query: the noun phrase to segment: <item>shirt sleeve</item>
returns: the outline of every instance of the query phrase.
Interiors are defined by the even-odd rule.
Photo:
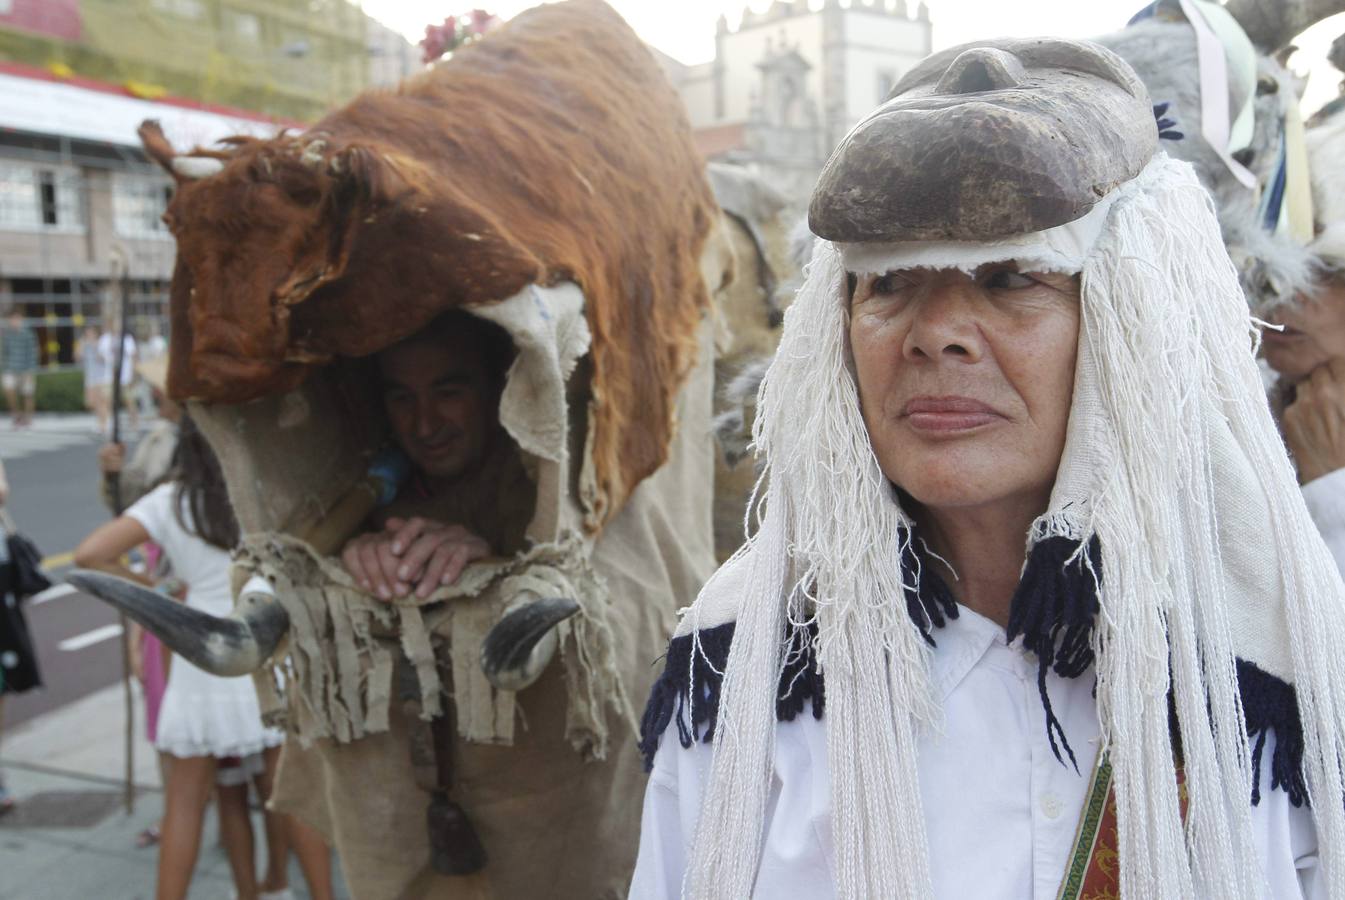
[[[1340,469],[1311,481],[1302,487],[1302,495],[1311,516],[1340,570],[1345,574],[1345,469]]]
[[[681,785],[678,775],[680,758],[685,755],[675,739],[669,740],[665,734],[655,758],[654,767],[650,774],[644,801],[638,856],[628,900],[676,900],[680,898],[687,846],[690,840],[690,831],[685,828],[682,812],[684,807],[699,809],[699,783]],[[693,796],[679,797],[680,788],[689,791]]]
[[[125,510],[124,515],[133,518],[142,525],[155,543],[165,546],[176,525],[172,504],[174,493],[174,486],[171,482],[162,484],[146,494]]]

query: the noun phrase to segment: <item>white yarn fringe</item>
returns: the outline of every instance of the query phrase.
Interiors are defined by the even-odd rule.
[[[1238,588],[1226,555],[1278,561],[1294,659],[1293,676],[1308,744],[1304,759],[1333,897],[1345,897],[1340,859],[1345,811],[1340,768],[1345,687],[1339,644],[1345,633],[1341,580],[1307,513],[1260,388],[1251,325],[1233,267],[1226,256],[1210,199],[1186,164],[1160,158],[1128,186],[1115,206],[1107,231],[1084,271],[1080,356],[1094,361],[1115,463],[1100,480],[1090,516],[1102,549],[1101,617],[1093,637],[1097,658],[1099,716],[1114,768],[1121,843],[1121,886],[1126,898],[1261,897],[1264,891],[1251,836],[1249,751],[1234,662],[1242,647],[1230,626],[1230,592]],[[1269,520],[1263,545],[1246,547],[1221,538],[1220,511],[1261,500],[1263,493]],[[1166,703],[1169,685],[1177,708],[1189,801],[1184,833],[1178,806]],[[1248,482],[1212,461],[1232,453],[1255,474]]]
[[[711,770],[690,857],[685,896],[737,900],[750,895],[759,860],[771,773],[775,712],[785,628],[816,616],[818,659],[828,683],[827,722],[837,854],[837,888],[839,898],[919,898],[931,890],[916,767],[915,736],[920,724],[936,721],[939,714],[928,684],[928,648],[907,615],[902,593],[917,586],[903,584],[898,560],[906,523],[869,444],[848,357],[848,321],[844,270],[834,246],[818,241],[803,288],[787,312],[781,343],[761,388],[753,438],[766,461],[764,513],[760,528],[740,552],[751,571],[722,687]]]

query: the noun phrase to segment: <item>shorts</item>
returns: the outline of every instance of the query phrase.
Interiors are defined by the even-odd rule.
[[[19,395],[25,397],[31,397],[35,395],[36,383],[34,372],[17,372],[7,371],[0,374],[0,386],[6,391],[13,391],[17,389]]]

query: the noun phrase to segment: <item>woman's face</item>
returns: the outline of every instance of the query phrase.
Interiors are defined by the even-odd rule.
[[[852,301],[850,335],[862,410],[878,461],[886,477],[930,510],[980,508],[1006,502],[1045,510],[1064,445],[1072,395],[1080,312],[1078,278],[1069,275],[1021,273],[1013,263],[986,265],[971,276],[955,270],[909,270],[859,278]]]
[[[1279,308],[1268,316],[1270,323],[1285,326],[1282,332],[1267,329],[1263,333],[1262,345],[1264,358],[1274,370],[1292,382],[1301,380],[1333,357],[1345,357],[1345,276],[1337,275],[1328,279],[1311,295],[1300,295],[1296,306]]]

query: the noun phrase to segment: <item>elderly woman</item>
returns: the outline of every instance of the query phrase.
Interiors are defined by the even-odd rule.
[[[642,725],[652,765],[633,898],[762,898],[1345,897],[1345,668],[1345,588],[1305,509],[1264,399],[1253,354],[1254,332],[1209,201],[1188,167],[1161,152],[1148,95],[1124,62],[1093,44],[1042,39],[953,48],[922,62],[834,153],[813,196],[809,224],[821,239],[762,391],[756,437],[768,470],[758,529],[747,546],[709,581],[675,635]]]

